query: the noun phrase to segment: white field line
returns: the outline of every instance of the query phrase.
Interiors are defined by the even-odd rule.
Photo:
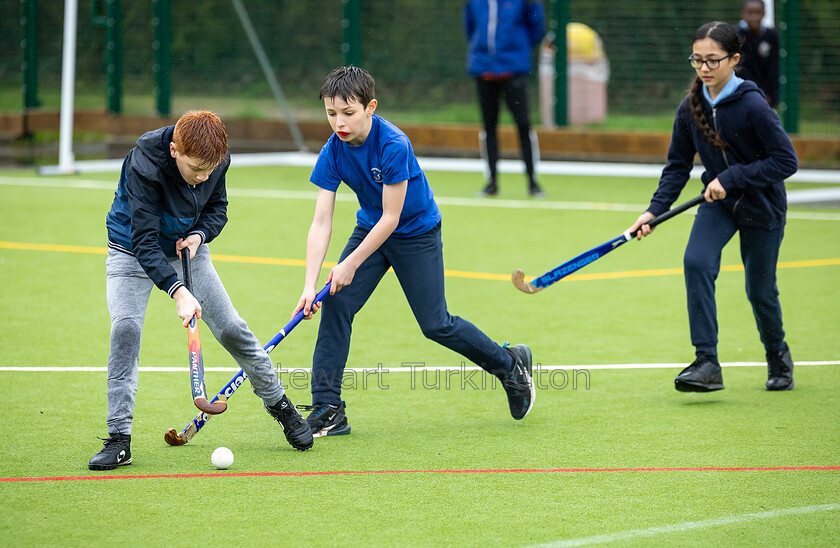
[[[665,369],[684,368],[685,363],[678,363],[620,364],[545,365],[535,364],[534,369],[538,371],[568,370],[572,371],[593,370]],[[354,373],[379,372],[409,373],[423,371],[463,371],[482,370],[477,366],[472,365],[450,366],[426,366],[419,363],[409,367],[390,367],[346,368],[344,371]],[[107,366],[70,366],[66,367],[40,366],[0,366],[0,372],[107,372]],[[189,371],[189,367],[169,367],[141,366],[138,371],[145,372],[174,372],[181,373]],[[723,362],[722,367],[766,367],[766,362]],[[831,361],[796,361],[795,366],[807,366],[840,365],[840,359]],[[204,372],[237,372],[240,368],[230,367],[206,367]],[[309,371],[309,368],[279,368],[279,373],[287,373],[299,371]]]
[[[583,202],[527,200],[506,200],[436,196],[435,201],[442,206],[543,210],[570,210],[593,211],[630,212],[636,213],[644,210],[648,204],[609,203],[605,202]],[[22,178],[0,177],[0,186],[15,186],[53,188],[70,188],[114,191],[116,182],[55,178]],[[272,189],[255,189],[228,187],[227,196],[266,199],[301,200],[314,202],[317,197],[317,191],[296,191]],[[790,219],[825,221],[840,221],[840,213],[788,211],[786,216]],[[336,200],[340,202],[357,203],[357,197],[347,190],[337,193]],[[791,191],[791,197],[803,191]],[[694,210],[686,213],[693,216]]]
[[[624,211],[637,212],[645,208],[647,204],[621,204],[598,202],[568,202],[521,200],[492,200],[473,198],[443,197],[436,196],[435,200],[441,205],[529,209],[562,209]],[[40,178],[22,178],[0,177],[0,185],[32,187],[89,189],[114,191],[117,183],[92,180],[69,179],[44,177]],[[315,201],[318,195],[317,191],[296,191],[273,189],[255,189],[228,187],[227,192],[229,196],[241,197]],[[353,193],[344,191],[337,193],[336,201],[356,203],[357,199]]]
[[[643,529],[628,530],[614,533],[569,539],[538,545],[540,547],[560,548],[619,542],[642,537],[651,537],[657,535],[672,533],[680,533],[685,531],[713,527],[719,527],[757,520],[773,519],[793,515],[801,515],[840,510],[840,503],[826,504],[750,513],[698,521],[680,523]]]
[[[607,163],[599,162],[543,161],[538,163],[537,170],[538,174],[555,175],[569,175],[615,177],[625,178],[638,177],[658,179],[665,164]],[[313,167],[317,158],[315,153],[284,152],[280,153],[254,153],[232,154],[231,163],[232,167],[283,166]],[[417,159],[423,171],[440,171],[482,173],[486,167],[482,160],[473,158],[442,158],[422,157]],[[840,170],[799,169],[787,182],[810,182],[832,184],[840,184]],[[120,172],[122,159],[79,161],[73,164],[74,173]],[[498,162],[498,171],[504,173],[521,173],[525,170],[522,161],[505,159]],[[46,166],[38,171],[44,175],[52,175],[61,173],[53,166]],[[696,166],[691,173],[692,178],[699,180],[704,169]]]

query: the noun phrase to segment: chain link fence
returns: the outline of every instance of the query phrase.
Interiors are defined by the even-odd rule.
[[[324,75],[334,67],[355,59],[376,77],[380,112],[398,122],[479,123],[479,115],[474,86],[465,69],[466,45],[462,21],[462,2],[453,0],[306,0],[246,0],[242,1],[296,119],[320,119],[322,111],[316,97]],[[606,85],[607,117],[591,126],[609,129],[669,131],[674,112],[694,74],[685,59],[690,52],[692,34],[698,26],[713,19],[738,24],[740,0],[705,0],[701,2],[568,0],[569,20],[589,26],[600,38],[611,71]],[[279,118],[283,115],[231,0],[204,0],[200,2],[171,1],[171,114],[191,108],[210,108],[227,117]],[[797,74],[783,75],[797,81],[799,106],[798,129],[799,135],[840,137],[840,3],[835,0],[794,1],[800,36]],[[36,8],[35,34],[30,37],[37,54],[37,97],[40,109],[58,109],[60,90],[63,2],[40,0],[1,0],[0,41],[4,54],[0,59],[0,110],[20,112],[23,108],[21,54],[24,31],[21,15],[34,1]],[[121,2],[122,114],[154,114],[158,107],[155,94],[156,42],[155,1]],[[100,24],[104,0],[79,1],[76,108],[107,108],[106,29]],[[537,54],[535,50],[531,90],[533,120],[539,124]],[[791,5],[775,2],[776,25],[785,33],[783,14],[791,12]],[[544,5],[550,19],[554,2],[547,0]]]

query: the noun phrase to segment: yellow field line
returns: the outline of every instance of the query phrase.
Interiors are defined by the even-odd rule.
[[[0,241],[0,248],[7,249],[38,251],[50,251],[93,254],[107,254],[107,247],[101,247],[79,246],[52,244],[43,244],[25,243]]]
[[[306,266],[305,260],[262,257],[248,256],[239,256],[231,255],[213,254],[212,257],[214,261],[260,264],[290,266]]]
[[[444,275],[448,277],[464,278],[471,279],[493,280],[510,281],[511,277],[510,274],[499,274],[451,270],[444,270]]]
[[[656,276],[683,275],[683,269],[679,268],[673,268],[671,269],[660,269],[614,272],[606,273],[580,274],[573,274],[564,279],[571,281],[575,281],[626,278],[635,277]],[[782,261],[777,263],[777,268],[796,268],[830,266],[840,266],[840,258],[834,258],[830,259],[805,260],[795,261]],[[722,265],[720,271],[731,272],[736,272],[745,270],[742,265]]]
[[[584,281],[640,277],[682,275],[684,269],[680,268],[636,270],[618,272],[573,274],[567,277],[562,281]],[[106,247],[77,246],[71,245],[25,243],[0,241],[0,249],[61,252],[95,254],[103,255],[108,253]],[[214,254],[213,259],[217,261],[226,262],[305,267],[305,260],[264,257]],[[444,274],[448,277],[485,280],[509,281],[511,275],[453,270],[445,270]],[[790,261],[778,262],[778,268],[798,268],[832,266],[840,266],[840,258]],[[729,272],[743,271],[743,265],[723,265],[720,271]],[[325,262],[323,267],[330,268],[336,264]]]
[[[779,268],[797,268],[806,267],[829,266],[835,266],[840,265],[840,259],[836,258],[831,259],[804,260],[796,261],[785,261],[777,263]]]

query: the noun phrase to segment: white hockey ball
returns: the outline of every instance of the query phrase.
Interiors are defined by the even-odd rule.
[[[231,450],[226,447],[219,447],[213,451],[211,458],[212,464],[218,469],[224,470],[230,468],[234,461],[234,456]]]

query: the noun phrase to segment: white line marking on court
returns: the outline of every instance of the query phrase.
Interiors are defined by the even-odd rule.
[[[828,213],[816,213],[793,211],[788,211],[786,215],[788,219],[820,221],[836,221],[840,220],[840,214]]]
[[[7,186],[41,187],[50,188],[72,188],[79,189],[116,190],[116,181],[110,182],[91,180],[42,177],[36,178],[28,178],[0,177],[0,185]]]
[[[522,209],[589,210],[638,212],[645,208],[647,204],[620,204],[600,202],[571,202],[520,200],[492,200],[473,198],[446,197],[436,196],[435,200],[441,205]],[[0,185],[51,188],[67,188],[106,190],[115,191],[115,183],[91,180],[48,178],[31,179],[0,177]],[[228,187],[227,195],[237,197],[316,201],[318,195],[317,191],[299,191],[272,189],[256,189]],[[351,192],[343,191],[336,194],[336,200],[340,202],[356,203],[358,199]]]
[[[792,515],[798,515],[829,511],[834,511],[840,509],[840,503],[827,504],[742,514],[733,516],[690,522],[681,523],[644,529],[629,530],[620,532],[564,540],[538,545],[532,548],[541,547],[560,548],[617,542],[642,537],[647,537],[669,533],[678,533],[691,530],[712,527],[717,527],[756,520],[777,518]]]
[[[473,198],[446,197],[436,196],[436,201],[441,205],[522,209],[590,210],[639,212],[645,208],[646,204],[621,204],[598,202],[574,202],[519,200],[492,200]],[[19,179],[0,177],[0,185],[51,188],[75,188],[80,189],[115,190],[115,183],[91,180],[77,180],[53,178]],[[297,191],[273,189],[255,189],[228,187],[227,192],[228,196],[241,197],[315,201],[318,195],[317,191]],[[353,203],[357,202],[356,196],[349,192],[339,192],[336,197],[336,201]]]
[[[442,206],[478,207],[487,208],[596,211],[627,212],[639,212],[644,210],[647,204],[640,204],[593,202],[544,201],[474,198],[435,196],[436,202]],[[68,188],[115,191],[115,183],[92,180],[66,179],[45,177],[40,179],[0,177],[0,186],[15,186],[53,188]],[[316,201],[317,191],[298,191],[271,189],[253,189],[229,187],[227,191],[228,196],[237,197]],[[828,221],[840,221],[840,213],[788,211],[786,216],[790,219]],[[357,197],[349,191],[341,191],[336,196],[337,202],[357,203]],[[694,210],[686,213],[694,216]]]
[[[558,161],[542,161],[537,164],[538,174],[616,177],[624,178],[635,177],[659,179],[665,164],[654,164]],[[318,155],[314,153],[290,152],[279,152],[275,153],[240,153],[231,155],[231,165],[235,167],[278,166],[313,167]],[[482,173],[485,168],[484,160],[473,158],[445,158],[421,157],[417,159],[423,171],[441,171]],[[812,182],[833,184],[840,183],[840,170],[799,169],[787,182]],[[123,159],[103,160],[80,161],[73,163],[73,168],[76,173],[100,172],[120,172]],[[522,161],[505,159],[498,162],[497,169],[503,173],[523,173]],[[691,178],[699,180],[704,170],[699,166],[691,170]],[[54,174],[54,166],[46,166],[40,169],[42,174]]]
[[[796,190],[787,192],[787,196],[788,204],[795,203],[807,203],[831,201],[840,201],[840,188],[834,187],[832,188],[821,188]]]
[[[548,365],[534,364],[534,370],[539,371],[569,370],[573,371],[592,370],[668,369],[685,367],[685,363],[616,364]],[[472,365],[450,366],[426,366],[419,363],[408,367],[389,367],[345,368],[346,372],[358,373],[375,372],[389,372],[400,373],[426,371],[461,371],[482,370],[477,366]],[[107,372],[107,367],[103,366],[0,366],[0,372],[6,371],[13,372]],[[180,373],[189,371],[189,367],[140,366],[139,372],[175,372]],[[766,362],[723,362],[722,367],[766,367]],[[840,365],[840,360],[833,361],[796,361],[795,366],[811,366]],[[240,368],[232,367],[206,367],[204,372],[237,372]],[[309,371],[309,368],[279,368],[279,373],[287,373],[299,371]]]

